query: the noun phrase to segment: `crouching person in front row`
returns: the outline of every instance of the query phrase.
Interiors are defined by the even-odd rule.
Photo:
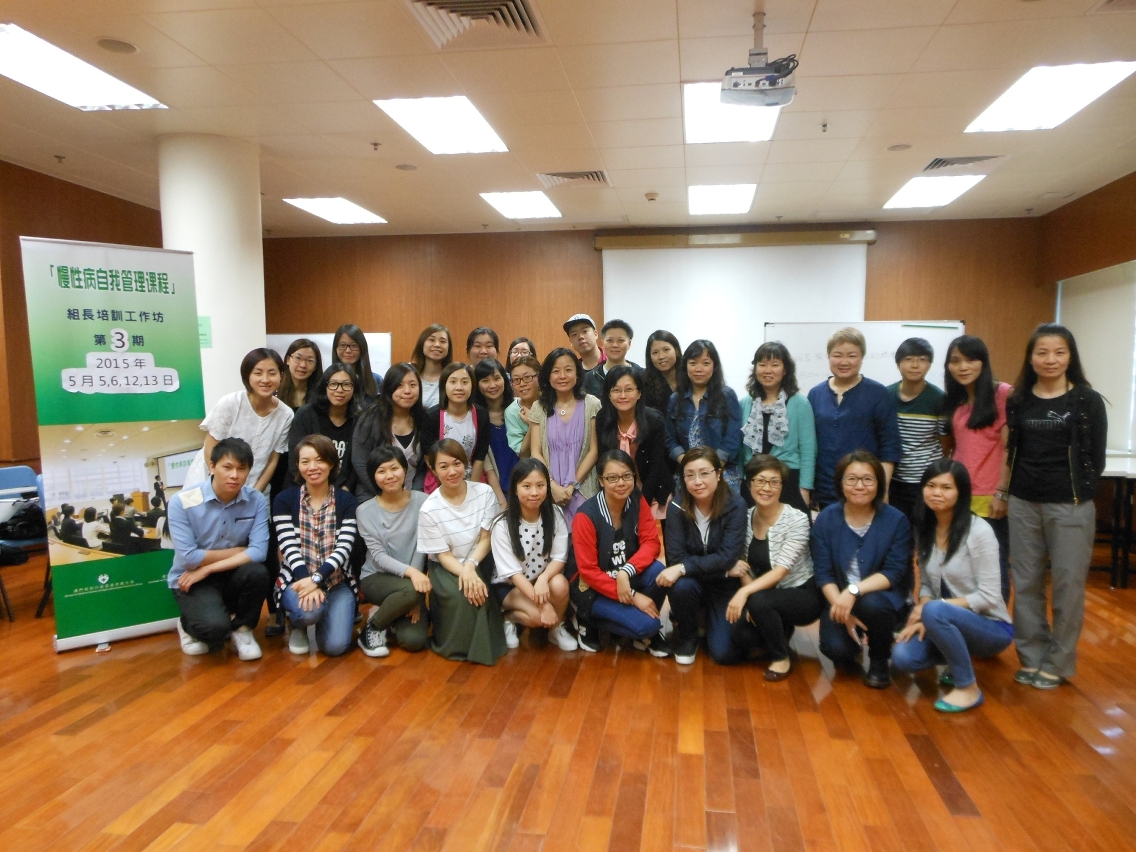
[[[167,579],[181,613],[177,626],[183,653],[196,656],[220,649],[230,637],[239,659],[249,661],[261,658],[261,650],[252,634],[272,584],[264,564],[269,538],[269,511],[266,496],[245,484],[253,464],[253,449],[240,438],[226,438],[215,443],[208,462],[210,477],[203,483],[184,489],[169,500],[168,527],[176,553]]]

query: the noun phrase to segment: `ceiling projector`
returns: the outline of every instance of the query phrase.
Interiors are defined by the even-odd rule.
[[[785,106],[791,103],[796,93],[792,75],[798,64],[796,56],[792,55],[771,61],[768,57],[768,50],[762,47],[756,47],[749,52],[749,66],[728,69],[722,80],[720,99],[722,103],[747,106]]]

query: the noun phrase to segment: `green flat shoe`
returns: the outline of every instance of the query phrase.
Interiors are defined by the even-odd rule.
[[[956,714],[965,712],[981,706],[984,702],[984,694],[980,692],[978,699],[974,704],[967,706],[960,706],[949,703],[942,699],[937,700],[933,705],[935,710],[945,713]]]

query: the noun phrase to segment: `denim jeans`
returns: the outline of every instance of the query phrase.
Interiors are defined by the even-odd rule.
[[[926,631],[925,638],[895,643],[892,653],[892,662],[895,668],[907,672],[918,672],[938,664],[946,663],[957,687],[968,687],[976,681],[971,658],[972,654],[981,657],[993,656],[1005,650],[1013,640],[1013,627],[1007,623],[982,616],[966,608],[937,600],[931,600],[923,606],[921,619]]]
[[[322,604],[309,611],[301,609],[298,594],[289,586],[282,592],[281,603],[293,628],[301,630],[315,624],[317,646],[321,652],[328,656],[338,656],[347,652],[352,644],[356,602],[355,594],[347,583],[340,583],[328,591]]]
[[[648,615],[632,604],[624,604],[603,595],[598,595],[592,605],[591,616],[596,626],[607,630],[611,633],[635,639],[649,639],[658,634],[661,629],[661,624],[659,620]],[[664,568],[661,562],[656,561],[643,572],[631,579],[630,584],[633,591],[643,593],[654,601],[657,607],[661,607],[667,592],[654,582]]]

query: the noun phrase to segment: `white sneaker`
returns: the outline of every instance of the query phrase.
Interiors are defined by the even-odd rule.
[[[566,651],[574,651],[578,649],[578,641],[568,631],[564,623],[561,623],[549,632],[549,639],[560,649]]]
[[[184,630],[180,616],[176,621],[177,630],[183,654],[191,656],[204,655],[209,653],[209,649],[207,644],[197,639]]]
[[[306,628],[293,626],[290,631],[288,643],[288,648],[291,653],[297,655],[308,655],[310,648]]]
[[[231,633],[231,637],[234,649],[242,661],[253,661],[262,658],[262,652],[251,630],[245,628],[241,628]]]
[[[520,647],[520,642],[516,623],[506,620],[504,623],[504,630],[507,649],[516,649]]]

